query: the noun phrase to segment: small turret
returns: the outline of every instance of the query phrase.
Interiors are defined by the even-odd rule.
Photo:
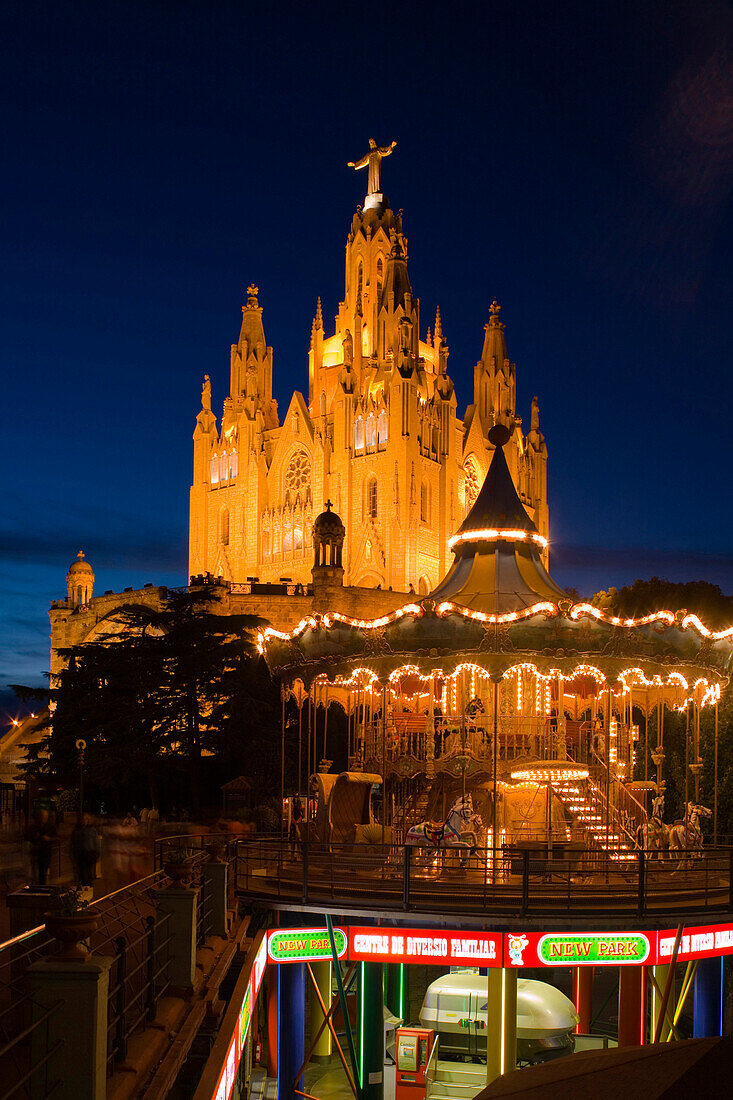
[[[92,567],[84,557],[84,553],[80,550],[75,561],[71,565],[67,573],[67,587],[69,603],[75,606],[87,606],[92,598],[95,577]]]
[[[332,503],[329,499],[325,505],[325,511],[318,515],[313,526],[314,565],[312,571],[314,598],[314,605],[317,610],[327,609],[332,602],[334,592],[343,586],[344,569],[342,563],[345,528],[341,519],[332,509]]]

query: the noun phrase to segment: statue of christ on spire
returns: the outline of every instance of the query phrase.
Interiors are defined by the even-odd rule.
[[[369,152],[356,162],[348,162],[347,166],[357,170],[368,166],[368,181],[367,198],[372,195],[381,194],[380,177],[380,167],[382,158],[391,154],[397,142],[393,140],[389,146],[379,147],[374,138],[369,138]]]

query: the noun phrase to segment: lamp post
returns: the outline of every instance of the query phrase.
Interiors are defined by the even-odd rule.
[[[84,802],[83,793],[83,778],[84,756],[84,752],[86,748],[86,744],[85,740],[80,738],[75,742],[75,746],[78,752],[79,780],[79,820],[83,815],[83,806]]]

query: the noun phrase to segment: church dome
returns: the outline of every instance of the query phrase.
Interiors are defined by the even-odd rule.
[[[314,535],[322,541],[332,538],[337,538],[345,536],[345,528],[340,516],[331,510],[331,505],[330,501],[326,503],[326,510],[318,515],[314,523]]]
[[[77,555],[76,559],[69,568],[68,573],[72,575],[87,574],[93,575],[93,570],[89,562],[85,559],[83,551],[80,550]]]

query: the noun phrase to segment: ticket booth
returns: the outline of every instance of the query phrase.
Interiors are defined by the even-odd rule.
[[[396,1032],[396,1100],[424,1100],[426,1088],[425,1072],[428,1064],[435,1039],[435,1030],[422,1028],[398,1028]]]

